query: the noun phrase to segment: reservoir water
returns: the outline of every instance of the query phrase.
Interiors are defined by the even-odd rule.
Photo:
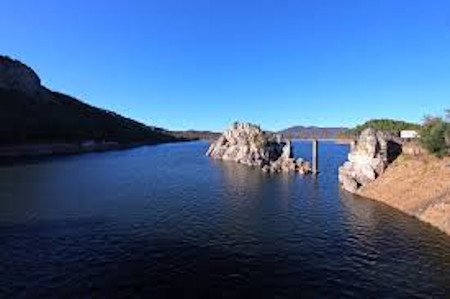
[[[380,203],[346,194],[338,188],[337,169],[346,159],[349,147],[322,141],[320,148],[320,175],[303,177],[296,175],[269,175],[242,165],[211,160],[203,155],[208,145],[205,141],[143,147],[129,150],[56,158],[43,161],[0,166],[0,297],[22,298],[33,297],[162,297],[175,296],[182,298],[191,296],[220,298],[249,297],[269,298],[280,297],[359,297],[363,296],[412,297],[450,297],[450,238],[432,227]],[[311,159],[311,145],[307,142],[294,142],[296,155]]]

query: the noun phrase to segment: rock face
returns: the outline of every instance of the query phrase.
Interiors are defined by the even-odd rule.
[[[376,179],[386,169],[387,165],[393,161],[401,152],[401,146],[394,137],[374,129],[368,128],[362,132],[355,144],[352,145],[352,149],[348,156],[348,161],[343,164],[339,169],[339,181],[344,189],[353,193],[357,191],[361,186],[365,186]]]
[[[275,173],[278,172],[298,172],[304,174],[311,172],[310,164],[302,159],[293,159],[291,141],[283,139],[281,135],[266,133],[258,126],[247,123],[234,123],[232,127],[221,135],[209,148],[206,154],[212,158],[232,161],[251,166],[259,167],[265,172]]]
[[[18,91],[22,92],[30,96],[34,96],[38,95],[43,92],[43,88],[40,80],[36,73],[29,67],[19,61],[10,58],[5,56],[0,56],[0,88]]]

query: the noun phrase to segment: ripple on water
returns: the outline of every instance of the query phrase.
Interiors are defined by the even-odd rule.
[[[154,296],[185,295],[263,297],[333,296],[450,297],[450,239],[435,229],[384,205],[340,192],[336,180],[337,167],[346,160],[347,146],[324,143],[320,146],[321,173],[317,178],[283,175],[266,175],[257,170],[240,165],[210,160],[203,156],[207,143],[195,142],[140,148],[126,151],[61,158],[30,165],[7,166],[0,168],[0,196],[7,199],[0,202],[0,294],[4,297],[63,297],[150,295]],[[310,144],[297,141],[295,154],[310,158]]]

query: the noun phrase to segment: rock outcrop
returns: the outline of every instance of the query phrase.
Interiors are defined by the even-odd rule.
[[[40,79],[36,73],[29,67],[19,61],[10,58],[5,56],[0,56],[0,88],[11,90],[19,91],[24,93],[30,96],[34,96],[39,95],[44,92]]]
[[[394,137],[380,131],[369,128],[362,132],[357,141],[352,145],[352,149],[348,156],[348,161],[343,164],[339,169],[339,181],[344,189],[353,193],[357,191],[361,186],[365,186],[376,179],[386,169],[387,165],[393,161],[401,152],[401,145]]]
[[[246,123],[235,123],[231,128],[223,133],[209,148],[206,154],[212,158],[232,161],[251,166],[259,167],[265,172],[275,173],[278,172],[297,172],[304,174],[311,172],[310,164],[302,159],[293,159],[292,146],[290,140],[284,140],[280,134],[272,134],[265,132],[258,126]]]

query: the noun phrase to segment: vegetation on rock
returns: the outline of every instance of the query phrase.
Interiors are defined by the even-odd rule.
[[[368,121],[361,125],[359,125],[349,131],[355,136],[359,136],[360,133],[366,129],[369,128],[388,133],[392,133],[397,134],[403,130],[419,130],[421,126],[418,124],[403,121],[388,119],[374,119]]]

